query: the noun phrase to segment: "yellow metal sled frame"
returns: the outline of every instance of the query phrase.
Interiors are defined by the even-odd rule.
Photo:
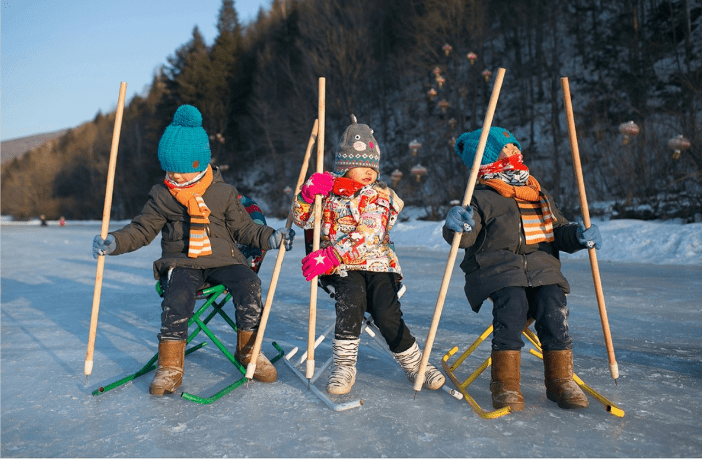
[[[455,347],[446,353],[442,359],[442,365],[445,371],[455,386],[463,395],[466,401],[476,413],[485,419],[494,419],[505,415],[511,412],[511,408],[506,407],[490,411],[483,409],[467,391],[467,387],[492,364],[490,356],[467,378],[462,382],[460,382],[454,372],[465,360],[493,331],[493,327],[491,324],[475,341],[468,349],[464,352],[451,364],[448,363],[449,359],[458,352],[458,347]],[[611,414],[618,417],[624,417],[624,411],[586,384],[575,374],[573,374],[573,380],[585,391],[605,406],[605,410]],[[531,320],[524,329],[522,333],[531,343],[535,349],[529,349],[531,354],[543,359],[542,351],[538,337],[528,328]]]

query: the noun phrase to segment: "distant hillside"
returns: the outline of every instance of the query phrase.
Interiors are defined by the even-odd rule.
[[[4,141],[0,142],[0,149],[1,159],[0,164],[3,164],[15,158],[21,156],[28,151],[42,145],[48,141],[52,140],[61,136],[66,133],[69,129],[65,129],[52,132]]]

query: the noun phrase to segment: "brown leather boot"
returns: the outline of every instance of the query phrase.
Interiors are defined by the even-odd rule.
[[[155,376],[149,388],[150,394],[158,396],[172,393],[182,384],[185,350],[187,340],[160,340],[158,348],[158,364]]]
[[[508,406],[514,411],[521,411],[524,407],[524,397],[520,390],[520,374],[521,350],[509,350],[507,351],[492,351],[491,356],[492,361],[491,370],[491,378],[490,389],[492,394],[493,406],[496,409],[503,408]]]
[[[544,351],[543,356],[545,380],[548,399],[557,403],[560,408],[567,409],[575,409],[586,408],[590,405],[587,397],[573,379],[573,363],[572,350],[557,350],[555,351]]]
[[[238,330],[237,335],[237,350],[234,356],[240,364],[247,368],[250,361],[257,334],[255,330]],[[262,382],[275,382],[277,379],[277,372],[275,368],[261,350],[256,361],[256,366],[253,377],[255,379]]]

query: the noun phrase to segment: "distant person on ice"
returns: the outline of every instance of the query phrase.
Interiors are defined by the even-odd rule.
[[[232,295],[236,310],[235,320],[238,331],[235,357],[244,367],[249,364],[262,312],[261,281],[238,248],[238,243],[266,250],[279,248],[283,243],[287,251],[292,248],[294,231],[284,228],[277,230],[254,222],[240,201],[237,188],[224,182],[218,168],[209,165],[211,156],[208,137],[202,126],[202,116],[194,106],[184,105],[177,109],[172,122],[165,130],[158,147],[158,158],[166,174],[163,182],[153,186],[142,212],[122,229],[110,233],[104,241],[98,234],[93,241],[93,256],[116,255],[134,251],[149,244],[161,231],[162,256],[154,264],[154,276],[160,281],[164,291],[158,349],[158,368],[148,391],[155,396],[172,393],[182,383],[185,347],[188,335],[188,322],[193,315],[196,292],[206,283],[223,284]],[[255,379],[265,382],[274,382],[277,378],[276,370],[261,351],[256,362]]]
[[[586,229],[581,221],[571,225],[556,206],[551,196],[530,173],[522,161],[521,146],[511,133],[503,128],[492,127],[488,136],[478,175],[479,180],[468,208],[457,206],[449,210],[443,229],[444,240],[451,243],[456,232],[461,233],[460,247],[465,249],[465,257],[460,266],[465,273],[465,293],[473,310],[477,313],[485,299],[490,298],[493,304],[492,370],[490,387],[494,408],[510,407],[516,411],[524,409],[524,398],[520,390],[520,359],[523,342],[520,335],[529,317],[535,319],[535,329],[542,347],[547,397],[565,409],[586,408],[589,400],[573,380],[572,339],[568,330],[566,296],[571,288],[560,270],[559,251],[572,253],[587,247],[601,248],[600,230],[594,225]],[[467,166],[472,167],[482,130],[460,135],[454,148]]]
[[[357,355],[364,313],[369,312],[395,358],[401,365],[408,379],[414,382],[419,369],[422,353],[403,320],[398,295],[402,275],[400,265],[388,235],[403,206],[402,200],[385,184],[377,180],[379,172],[380,150],[369,126],[358,123],[352,114],[352,123],[345,131],[336,154],[333,173],[314,173],[303,186],[293,205],[294,222],[307,230],[314,227],[313,206],[316,194],[323,196],[320,249],[307,255],[302,261],[302,272],[308,281],[319,275],[335,289],[336,309],[335,335],[332,341],[332,366],[326,389],[331,394],[347,394],[355,383]],[[438,389],[446,382],[443,374],[429,364],[426,369],[424,387],[434,390]]]

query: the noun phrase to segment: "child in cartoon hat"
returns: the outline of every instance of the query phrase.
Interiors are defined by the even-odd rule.
[[[494,408],[510,407],[514,410],[523,410],[524,398],[520,390],[520,351],[524,344],[520,335],[529,317],[535,320],[535,328],[542,347],[547,397],[562,408],[571,409],[588,407],[587,397],[573,380],[572,339],[568,330],[566,296],[570,288],[560,269],[559,252],[572,253],[587,247],[601,248],[600,230],[594,225],[586,229],[582,223],[570,224],[556,206],[551,196],[530,173],[522,161],[521,146],[511,133],[503,128],[494,127],[490,129],[478,174],[479,180],[468,208],[457,206],[449,210],[443,229],[444,239],[451,244],[455,232],[462,233],[459,247],[466,249],[461,267],[466,277],[465,292],[473,311],[478,312],[484,300],[490,298],[493,303],[492,373],[490,387]],[[472,167],[482,130],[460,135],[454,147],[467,166]]]
[[[323,196],[320,249],[309,254],[302,261],[302,271],[308,281],[320,274],[335,291],[336,326],[332,344],[333,362],[326,390],[331,394],[347,394],[355,383],[357,355],[364,312],[369,312],[395,358],[401,365],[408,379],[413,383],[419,369],[422,353],[404,321],[398,296],[402,274],[397,256],[390,241],[389,233],[403,206],[402,200],[383,182],[378,181],[380,150],[369,126],[358,123],[352,114],[352,123],[345,131],[336,154],[334,172],[314,173],[303,186],[293,205],[294,222],[305,229],[314,228],[313,205],[316,194]],[[424,387],[434,390],[439,389],[445,382],[444,376],[433,366],[427,365]]]
[[[152,395],[171,394],[182,382],[188,322],[193,315],[196,292],[206,283],[226,285],[236,307],[237,347],[235,358],[244,366],[249,364],[262,312],[260,280],[238,248],[238,243],[266,250],[279,248],[283,243],[287,251],[292,248],[294,231],[284,228],[277,230],[254,222],[240,201],[237,189],[223,181],[220,171],[210,165],[210,149],[208,137],[202,126],[202,116],[194,106],[184,105],[177,109],[172,123],[166,128],[158,146],[158,158],[166,174],[163,182],[154,186],[142,211],[126,226],[109,234],[104,240],[98,234],[93,241],[93,257],[131,252],[149,244],[161,232],[162,255],[154,264],[154,276],[160,281],[164,291],[158,349],[158,368],[149,389]],[[256,362],[255,379],[271,383],[277,379],[277,371],[261,352]]]

